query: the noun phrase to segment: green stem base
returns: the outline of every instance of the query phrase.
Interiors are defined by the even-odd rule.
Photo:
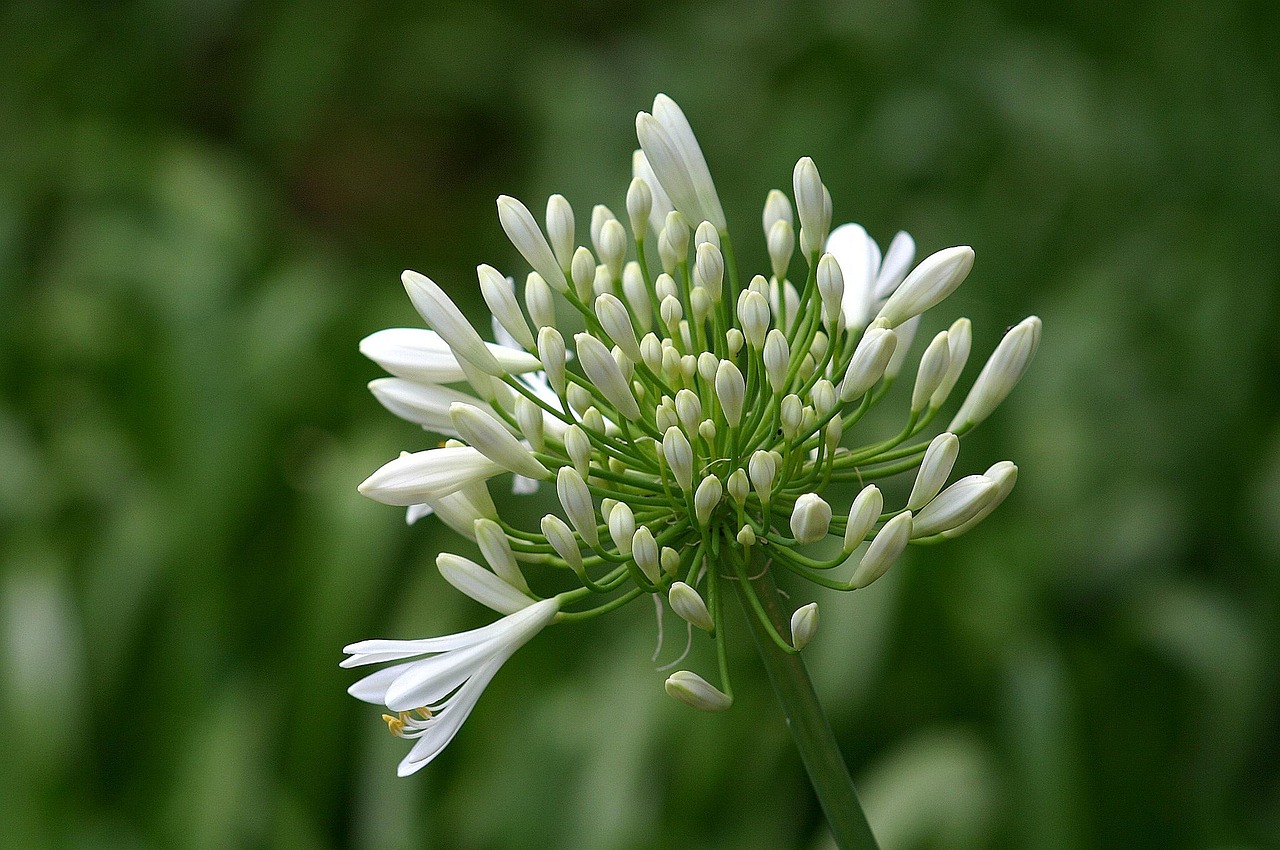
[[[770,637],[746,598],[746,589],[739,583],[739,597],[758,650],[802,760],[838,847],[842,850],[877,850],[878,846],[860,803],[832,730],[819,701],[800,655],[784,652]],[[763,607],[780,634],[789,634],[789,621],[773,578],[767,569],[751,582]]]

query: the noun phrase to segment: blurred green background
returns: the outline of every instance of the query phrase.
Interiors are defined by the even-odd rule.
[[[430,273],[479,320],[476,263],[523,273],[495,218],[494,197],[510,192],[537,209],[553,190],[574,202],[583,234],[593,202],[623,210],[635,116],[661,90],[679,99],[700,136],[747,266],[765,267],[758,211],[768,188],[788,188],[795,158],[812,154],[835,198],[836,221],[859,220],[882,242],[905,227],[925,252],[968,242],[979,258],[970,280],[925,326],[972,316],[979,362],[1007,326],[1033,311],[1045,319],[1045,338],[1031,373],[997,415],[964,443],[963,473],[1012,457],[1023,470],[1017,490],[997,515],[954,544],[914,551],[873,589],[843,597],[794,587],[795,601],[821,600],[824,626],[806,654],[885,848],[1280,847],[1280,438],[1277,323],[1280,187],[1280,15],[1274,2],[940,2],[470,3],[188,0],[72,3],[18,0],[0,8],[0,845],[19,848],[825,848],[823,824],[740,622],[733,641],[738,702],[727,716],[702,716],[665,697],[653,663],[653,608],[641,603],[600,621],[548,630],[507,664],[450,750],[411,780],[394,777],[405,745],[344,691],[354,677],[336,666],[344,643],[371,636],[419,637],[483,623],[487,613],[446,586],[431,565],[436,550],[469,546],[433,519],[407,529],[401,511],[361,499],[354,485],[397,451],[427,447],[425,434],[385,413],[363,388],[380,371],[356,353],[359,338],[382,327],[418,323],[396,278],[404,266]],[[547,492],[514,508],[531,525]]]

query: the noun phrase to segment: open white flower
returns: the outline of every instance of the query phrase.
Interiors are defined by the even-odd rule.
[[[373,704],[381,704],[395,714],[383,715],[393,735],[416,741],[397,769],[400,776],[412,774],[430,762],[450,743],[475,706],[478,699],[503,663],[554,619],[560,607],[555,598],[535,602],[489,625],[456,634],[417,640],[365,640],[343,648],[349,656],[340,665],[346,667],[396,662],[359,680],[347,690],[352,696]]]

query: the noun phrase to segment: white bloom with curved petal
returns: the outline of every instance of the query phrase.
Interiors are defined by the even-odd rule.
[[[471,446],[437,448],[414,453],[406,453],[382,466],[359,485],[358,489],[363,495],[385,504],[405,506],[436,501],[469,485],[480,482],[506,471]]]
[[[440,384],[460,382],[466,380],[466,375],[448,343],[436,332],[419,328],[389,328],[371,334],[363,339],[359,346],[361,353],[395,376],[421,383]],[[504,371],[513,375],[541,370],[542,366],[536,357],[522,350],[493,343],[484,343],[487,349]]]
[[[553,620],[560,608],[555,598],[535,602],[489,625],[457,634],[419,640],[366,640],[343,648],[349,656],[340,665],[345,668],[389,662],[398,662],[360,679],[347,690],[352,696],[373,704],[382,704],[398,716],[385,716],[393,734],[416,742],[399,766],[398,774],[405,777],[427,765],[449,744],[502,664]]]

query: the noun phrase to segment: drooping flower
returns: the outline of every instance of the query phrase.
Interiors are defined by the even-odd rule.
[[[440,571],[458,589],[506,616],[483,629],[424,641],[355,643],[346,665],[396,662],[353,686],[353,695],[388,706],[391,731],[418,740],[400,771],[420,768],[447,744],[489,680],[513,651],[552,621],[585,619],[651,594],[718,643],[719,686],[686,669],[666,679],[667,693],[694,707],[717,712],[732,706],[722,624],[726,576],[750,598],[750,578],[763,569],[786,570],[827,588],[862,589],[885,573],[911,543],[935,543],[966,532],[993,510],[1012,490],[1018,468],[1006,461],[947,486],[964,435],[990,415],[1024,373],[1039,341],[1040,319],[1023,320],[998,346],[945,433],[925,436],[963,374],[973,339],[968,319],[958,319],[923,347],[896,433],[867,434],[862,418],[885,400],[908,362],[920,316],[952,294],[972,270],[974,254],[967,246],[944,248],[915,263],[916,242],[900,231],[883,251],[859,224],[832,227],[832,198],[813,160],[801,157],[793,172],[795,207],[780,189],[768,193],[761,222],[770,268],[751,277],[739,273],[723,208],[690,124],[675,102],[662,95],[637,120],[638,142],[623,223],[603,204],[592,209],[588,239],[579,245],[573,208],[558,194],[548,200],[545,230],[524,203],[506,195],[497,200],[500,225],[530,269],[522,287],[488,264],[477,267],[480,292],[492,313],[493,342],[485,342],[439,285],[414,271],[403,274],[404,287],[429,329],[393,329],[368,336],[361,349],[393,375],[369,386],[388,410],[448,439],[443,445],[392,459],[359,486],[378,502],[408,506],[411,521],[432,512],[476,542],[489,568],[461,555],[441,556]],[[502,523],[487,490],[489,479],[511,473],[518,493],[553,479],[562,511],[543,516],[534,530]],[[814,602],[797,608],[787,635],[756,606],[747,605],[777,645],[796,652],[814,637],[819,616]],[[874,482],[920,469],[900,507],[886,509],[886,495]],[[533,569],[557,572],[575,588],[539,600]],[[859,485],[857,496],[843,505],[828,489],[834,484]],[[831,534],[844,542],[832,556],[808,549]]]

